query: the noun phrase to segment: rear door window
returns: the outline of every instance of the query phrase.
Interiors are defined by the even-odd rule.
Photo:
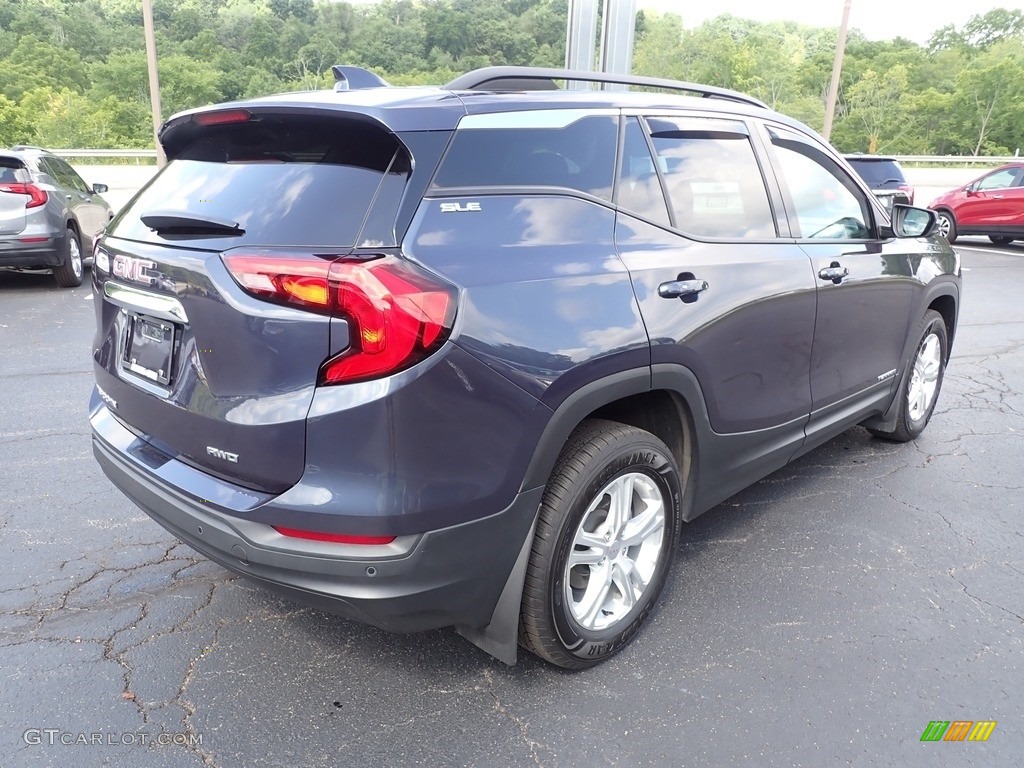
[[[766,188],[746,127],[742,122],[705,118],[653,117],[646,119],[658,169],[664,184],[674,225],[681,231],[698,236],[729,239],[752,239],[775,238],[777,234]]]
[[[610,201],[614,168],[618,120],[615,114],[598,114],[582,110],[539,110],[532,112],[493,113],[467,116],[462,121],[433,182],[436,191],[501,187],[554,187],[569,188]]]
[[[618,181],[616,202],[619,207],[657,224],[668,226],[671,222],[664,193],[650,148],[646,132],[636,117],[629,117],[625,127],[623,150]]]
[[[70,165],[60,158],[53,157],[45,158],[61,185],[67,188],[86,193],[92,192],[86,183]]]
[[[355,246],[382,247],[395,245],[394,222],[411,168],[409,155],[397,139],[382,128],[365,122],[326,116],[260,115],[253,121],[206,127],[198,131],[115,222],[112,232],[119,237],[158,243],[185,241],[191,247],[225,248],[224,236],[158,234],[141,222],[142,217],[157,211],[237,223],[245,234],[230,237],[230,247],[241,245],[341,248]]]

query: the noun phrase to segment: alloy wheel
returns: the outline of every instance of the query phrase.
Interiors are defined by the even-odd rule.
[[[573,617],[583,628],[594,631],[606,629],[620,622],[638,602],[650,583],[658,564],[665,532],[665,500],[657,484],[646,474],[631,472],[613,479],[591,501],[575,534],[565,567],[564,597]]]

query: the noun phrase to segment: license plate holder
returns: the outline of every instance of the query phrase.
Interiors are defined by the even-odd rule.
[[[171,381],[171,374],[174,357],[176,330],[174,323],[140,314],[129,314],[123,361],[125,370],[167,387]]]

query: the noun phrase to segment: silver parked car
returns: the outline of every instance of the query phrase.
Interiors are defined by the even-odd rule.
[[[66,161],[45,150],[33,147],[16,146],[8,150],[0,149],[0,268],[29,271],[50,270],[61,287],[75,287],[82,283],[86,254],[91,254],[93,242],[114,215],[101,194],[109,189],[103,184],[88,185]]]

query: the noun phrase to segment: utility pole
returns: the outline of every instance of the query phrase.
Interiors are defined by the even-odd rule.
[[[848,28],[849,18],[852,0],[844,0],[844,7],[828,94],[822,135],[825,139],[829,140],[832,127],[837,99]]]
[[[153,17],[151,0],[142,0],[145,39],[147,56],[149,89],[150,93],[154,141],[157,154],[157,161],[158,167],[163,167],[166,163],[166,158],[157,135],[159,128],[162,123],[162,115],[157,67]]]

